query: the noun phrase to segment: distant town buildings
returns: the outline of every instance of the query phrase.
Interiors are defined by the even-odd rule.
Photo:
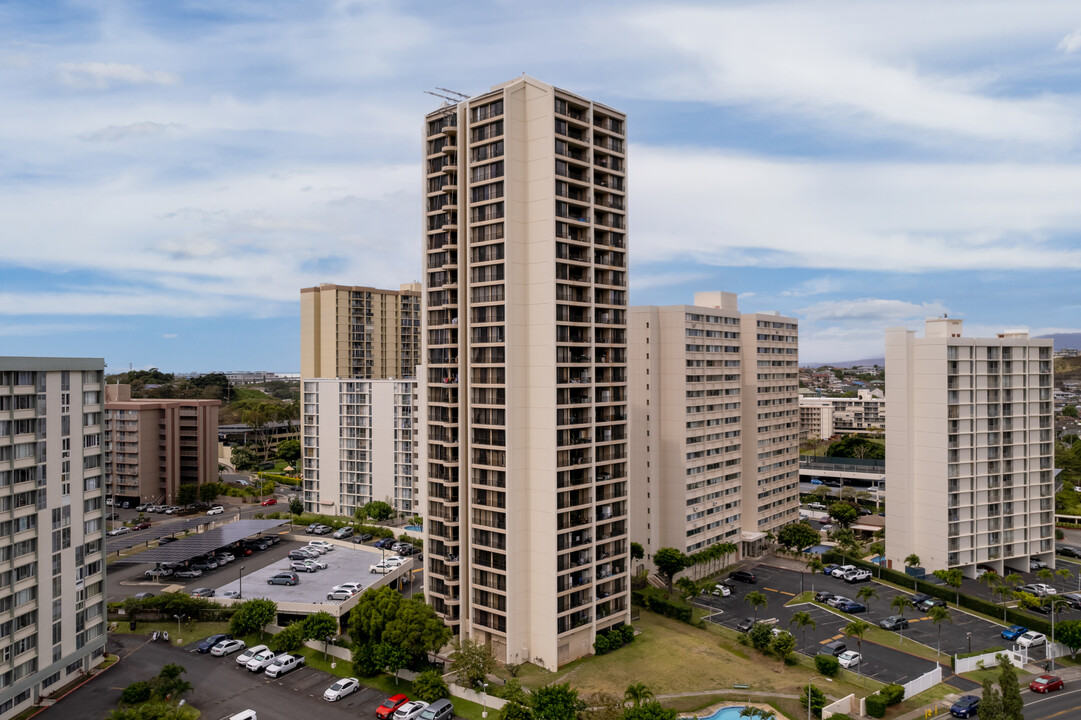
[[[175,504],[179,487],[185,484],[201,485],[218,480],[218,414],[221,400],[191,399],[132,399],[130,384],[110,384],[105,389],[105,423],[103,463],[107,496],[117,504],[128,502],[133,506],[146,503]]]
[[[798,518],[798,325],[795,319],[768,313],[740,313],[734,293],[695,293],[693,305],[631,307],[629,311],[629,397],[631,444],[632,538],[642,544],[648,559],[659,547],[673,547],[690,554],[724,541],[736,544],[738,555],[757,555],[762,549],[767,534]]]
[[[104,403],[103,358],[56,358],[0,357],[0,555],[3,559],[0,586],[0,719],[13,718],[45,695],[63,687],[102,661],[106,639],[105,615],[104,490],[101,459]]]
[[[882,435],[885,429],[885,405],[884,392],[877,389],[859,389],[855,398],[845,397],[815,396],[801,395],[799,399],[800,427],[800,437],[803,441],[813,436],[819,439],[827,439],[836,435],[858,434],[873,435]]]
[[[923,339],[905,328],[891,328],[886,332],[887,395],[886,477],[887,495],[887,557],[893,568],[903,568],[906,556],[915,553],[926,570],[961,568],[967,577],[974,577],[979,564],[1004,575],[1014,569],[1027,570],[1030,556],[1054,566],[1054,456],[1052,339],[1032,339],[1023,331],[1003,333],[993,338],[963,338],[961,319],[936,318],[927,320]]]

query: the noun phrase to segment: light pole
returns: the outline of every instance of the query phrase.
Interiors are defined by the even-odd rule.
[[[972,634],[971,632],[967,632],[966,634],[968,646],[968,652],[970,655],[972,651],[971,648],[971,642]]]
[[[807,707],[808,713],[808,720],[812,720],[812,697],[811,688],[813,687],[812,683],[813,679],[823,679],[829,681],[829,678],[820,675],[816,675],[808,680],[808,689],[807,693],[808,697],[808,703]]]
[[[482,718],[487,718],[486,701],[486,692],[488,685],[485,681],[482,685],[483,701],[483,705]]]
[[[238,569],[238,599],[242,599],[242,574],[246,566],[240,566]]]
[[[180,614],[182,615],[173,615],[177,620],[178,624],[177,635],[176,639],[178,644],[181,642],[180,634],[181,630],[181,620],[187,616]]]

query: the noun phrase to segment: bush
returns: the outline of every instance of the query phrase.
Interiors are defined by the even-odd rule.
[[[287,476],[266,472],[259,472],[257,476],[264,480],[272,480],[281,484],[295,487],[300,485],[299,478]]]
[[[644,607],[653,612],[677,619],[690,624],[692,620],[692,607],[682,600],[669,599],[666,595],[665,591],[658,588],[648,587],[632,592],[632,601],[636,604]]]
[[[633,626],[629,625],[624,625],[619,628],[619,630],[622,636],[623,643],[626,644],[633,642],[635,635]]]
[[[836,676],[840,669],[840,664],[837,658],[827,655],[816,655],[814,660],[816,668],[819,673],[828,677],[832,677]]]
[[[449,688],[438,671],[434,669],[429,669],[419,674],[413,683],[414,692],[421,701],[431,703],[437,700],[450,697]]]
[[[887,705],[886,699],[881,694],[874,694],[865,698],[865,709],[867,714],[871,717],[876,718],[880,718],[884,717],[886,711]]]
[[[831,715],[831,720],[852,720],[848,714],[844,713],[835,713]]]
[[[125,688],[122,693],[121,701],[126,704],[135,704],[148,701],[151,696],[151,685],[146,681],[136,681]]]
[[[605,654],[611,649],[606,635],[598,634],[593,645],[595,653],[599,656]]]
[[[769,646],[773,636],[769,625],[761,623],[756,623],[752,628],[748,634],[751,643],[756,649],[763,650]]]
[[[904,698],[904,686],[895,683],[889,684],[882,688],[879,692],[886,701],[887,706],[895,705],[901,702]]]

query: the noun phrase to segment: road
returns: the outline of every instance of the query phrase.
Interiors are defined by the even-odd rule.
[[[1081,682],[1066,686],[1065,690],[1046,695],[1037,694],[1023,689],[1022,694],[1025,703],[1024,720],[1070,720],[1081,717]]]

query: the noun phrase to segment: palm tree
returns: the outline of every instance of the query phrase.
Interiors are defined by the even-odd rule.
[[[919,567],[921,561],[918,555],[914,553],[907,556],[904,560],[904,564],[909,568]],[[913,575],[913,589],[916,590],[916,579]]]
[[[764,720],[774,720],[775,716],[773,711],[747,705],[741,708],[738,717],[744,718],[742,717]]]
[[[790,621],[790,626],[794,625],[802,631],[803,647],[806,647],[806,627],[816,628],[816,622],[811,614],[806,611],[799,611],[794,614]]]
[[[679,589],[686,599],[693,597],[698,594],[698,586],[694,581],[687,577],[682,577],[677,580],[675,584]]]
[[[905,610],[912,606],[911,598],[907,595],[896,595],[891,601],[891,609],[896,610],[902,618]]]
[[[1059,567],[1054,573],[1059,576],[1064,584],[1070,580],[1073,575],[1069,569],[1065,567]]]
[[[976,579],[980,582],[988,587],[989,594],[993,594],[993,590],[1000,580],[1000,576],[994,571],[986,571]]]
[[[870,600],[878,597],[878,594],[875,588],[870,585],[865,585],[857,592],[857,597],[867,605],[869,610]]]
[[[876,563],[878,571],[878,577],[881,578],[881,570],[884,563],[885,543],[879,539],[874,542],[867,548],[869,552],[877,556],[879,561]]]
[[[627,687],[624,694],[624,703],[630,703],[632,706],[637,707],[650,700],[654,699],[654,695],[648,687],[643,683],[634,683]]]
[[[1046,583],[1050,583],[1053,579],[1053,572],[1048,568],[1040,568],[1036,574],[1038,579]]]
[[[806,566],[812,573],[812,594],[814,591],[814,576],[818,575],[824,569],[825,565],[822,561],[821,556],[817,555],[811,555],[811,558],[806,562]]]
[[[847,635],[856,637],[860,655],[860,662],[857,667],[857,671],[859,675],[862,659],[862,639],[867,630],[872,626],[865,621],[856,619],[849,623],[844,627],[843,632]]]
[[[768,599],[761,591],[751,591],[745,598],[745,602],[751,605],[754,611],[754,621],[757,622],[757,612],[759,607],[764,607],[768,605]]]
[[[997,594],[1000,598],[1003,604],[1003,622],[1006,622],[1007,601],[1013,594],[1012,588],[1005,584],[997,584],[992,590],[992,594]]]
[[[940,654],[941,638],[941,622],[952,622],[950,612],[946,607],[936,606],[930,609],[928,614],[933,623],[938,627],[938,646],[935,653]]]

